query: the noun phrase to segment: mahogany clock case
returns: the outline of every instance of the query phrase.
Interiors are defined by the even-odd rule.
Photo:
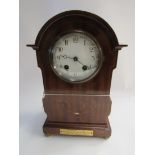
[[[34,45],[27,45],[32,47],[36,52],[38,65],[41,69],[42,73],[44,88],[44,96],[43,101],[44,109],[47,114],[47,119],[44,125],[43,129],[45,134],[60,134],[60,128],[71,129],[80,129],[91,130],[94,132],[93,136],[102,137],[109,137],[111,134],[111,130],[108,119],[110,112],[111,107],[110,90],[112,74],[113,69],[116,67],[117,61],[118,52],[124,45],[119,45],[117,38],[114,32],[107,22],[95,15],[87,12],[81,11],[68,11],[57,15],[49,20],[41,29],[37,37]],[[55,42],[63,35],[69,32],[75,32],[78,31],[82,31],[92,35],[96,40],[100,46],[103,53],[104,59],[102,66],[100,70],[96,76],[90,80],[84,83],[73,84],[65,82],[58,77],[52,70],[49,58],[49,48],[54,46]]]

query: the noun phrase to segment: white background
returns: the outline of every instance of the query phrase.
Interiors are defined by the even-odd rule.
[[[134,1],[132,0],[74,0],[44,0],[46,1],[38,0],[21,0],[20,3],[20,155],[31,155],[35,154],[40,155],[52,155],[87,154],[91,155],[95,154],[102,155],[100,154],[113,155],[134,155]],[[117,70],[114,70],[111,91],[113,104],[112,105],[112,111],[110,116],[110,120],[112,128],[112,135],[107,141],[99,138],[75,137],[66,137],[60,136],[44,137],[42,130],[42,126],[46,117],[44,113],[41,100],[43,91],[42,79],[40,70],[37,66],[35,51],[25,46],[26,44],[31,43],[33,44],[38,32],[44,23],[50,18],[58,13],[68,10],[76,10],[74,9],[88,11],[94,13],[100,16],[108,22],[114,30],[120,43],[128,44],[129,46],[120,51],[118,58]]]

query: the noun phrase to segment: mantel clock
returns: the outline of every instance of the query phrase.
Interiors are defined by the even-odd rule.
[[[46,135],[54,134],[59,135],[68,135],[93,136],[106,138],[111,135],[111,127],[108,119],[111,109],[110,88],[113,69],[116,68],[117,58],[119,49],[127,45],[119,45],[116,35],[113,30],[106,21],[91,13],[82,11],[68,11],[59,14],[50,19],[41,29],[37,37],[34,45],[27,45],[36,50],[37,61],[42,73],[44,89],[43,105],[45,113],[47,114],[47,118],[43,126],[43,130]]]

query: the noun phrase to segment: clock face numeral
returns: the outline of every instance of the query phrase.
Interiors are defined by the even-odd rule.
[[[55,57],[57,58],[55,59],[60,60],[61,56],[59,55]]]
[[[95,66],[89,65],[88,67],[89,71],[91,69],[97,68],[96,64]]]
[[[68,45],[68,40],[65,40],[65,45]]]
[[[74,73],[74,77],[77,77],[79,75],[76,73]]]
[[[73,43],[78,43],[78,36],[74,36],[73,39]]]
[[[91,47],[89,48],[90,52],[95,52],[96,48],[97,47]]]
[[[67,55],[65,55],[61,56],[65,59],[67,59]]]
[[[53,55],[53,63],[52,65],[57,67],[53,68],[57,75],[66,80],[70,82],[75,82],[84,81],[89,79],[93,77],[98,71],[101,65],[102,54],[100,50],[100,49],[96,43],[91,37],[86,35],[85,33],[79,32],[72,32],[74,33],[70,33],[63,36],[55,43],[54,50],[52,53]]]
[[[95,60],[96,60],[95,56],[92,56],[92,59]]]
[[[59,51],[57,52],[62,52],[63,51],[63,47],[55,47],[54,50],[55,52]]]
[[[86,67],[90,70],[91,68],[92,70],[92,66],[90,65]]]

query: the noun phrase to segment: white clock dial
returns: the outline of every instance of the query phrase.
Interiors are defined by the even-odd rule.
[[[52,62],[52,67],[54,71],[58,76],[67,81],[72,82],[82,82],[86,81],[95,76],[101,66],[102,58],[102,54],[101,49],[95,40],[87,34],[83,32],[73,32],[62,36],[59,40],[57,40],[53,48],[51,49],[50,47],[50,55],[52,55],[50,62]]]

